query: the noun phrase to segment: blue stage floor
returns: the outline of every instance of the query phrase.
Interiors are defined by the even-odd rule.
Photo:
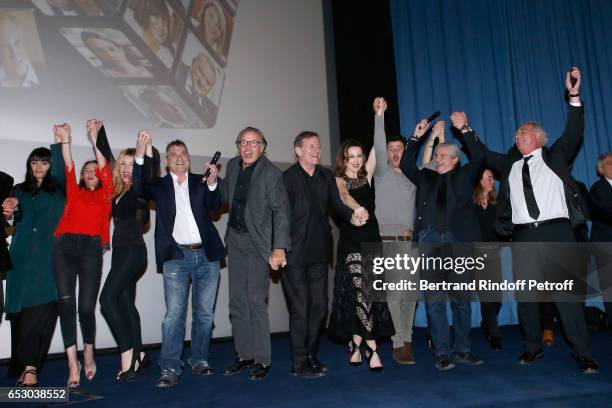
[[[485,364],[476,367],[460,366],[444,373],[435,370],[433,358],[424,341],[425,329],[415,329],[415,356],[418,364],[411,366],[399,366],[391,359],[391,344],[387,342],[381,346],[385,369],[383,374],[370,373],[365,363],[360,367],[350,367],[346,361],[346,347],[322,339],[319,357],[329,368],[328,376],[318,379],[300,379],[290,375],[289,342],[287,337],[273,337],[273,365],[269,376],[261,381],[249,381],[247,371],[238,375],[226,377],[220,375],[221,370],[233,360],[233,343],[214,344],[212,348],[211,364],[216,374],[206,377],[196,377],[187,372],[182,375],[179,386],[169,389],[155,389],[154,385],[159,373],[155,366],[138,382],[126,384],[117,383],[114,378],[118,368],[118,355],[98,356],[98,374],[91,383],[82,376],[82,386],[78,394],[71,395],[71,404],[80,407],[227,407],[366,407],[495,407],[510,406],[533,407],[588,407],[612,407],[612,337],[606,332],[591,333],[595,356],[601,366],[601,373],[593,375],[581,374],[558,330],[556,330],[557,344],[545,349],[545,357],[531,366],[517,365],[517,358],[522,351],[518,326],[503,327],[503,351],[495,352],[489,349],[482,336],[476,329],[472,331],[473,349],[485,360]],[[67,372],[65,360],[48,361],[40,380],[42,384],[59,386],[65,383]],[[14,381],[6,379],[6,365],[0,368],[0,386],[10,386]],[[157,358],[157,350],[151,356]]]

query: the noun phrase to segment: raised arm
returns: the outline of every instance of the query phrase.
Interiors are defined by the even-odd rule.
[[[113,167],[115,159],[110,146],[106,133],[105,128],[100,120],[100,125],[99,129],[97,133],[97,137],[95,146],[102,154],[111,167]]]
[[[97,146],[97,139],[100,131],[103,125],[102,121],[95,119],[91,119],[86,122],[86,128],[88,136],[92,144],[95,156],[99,169],[103,169],[107,164],[107,159]]]
[[[384,114],[387,108],[387,103],[384,98],[380,97],[374,98],[373,107],[375,113],[374,120],[374,129],[373,144],[368,161],[373,160],[374,162],[374,176],[382,176],[386,170],[387,166],[387,146],[384,119]]]
[[[400,163],[400,169],[412,183],[419,187],[419,171],[417,167],[417,156],[424,139],[423,137],[427,130],[428,124],[427,119],[422,119],[416,126],[412,137],[407,141],[406,148],[402,156]]]
[[[562,151],[568,164],[573,161],[584,137],[584,109],[582,105],[579,92],[581,83],[581,74],[577,67],[573,67],[571,71],[566,74],[565,85],[569,95],[569,104],[566,126],[562,135],[551,147]],[[576,82],[573,86],[571,82],[571,78],[576,78]]]
[[[71,152],[71,127],[66,123],[54,125],[54,135],[61,144],[62,156],[65,163],[65,171],[71,172],[74,165]]]
[[[426,167],[433,159],[433,150],[436,139],[438,140],[438,143],[445,143],[445,121],[438,121],[433,127],[429,137],[428,138],[423,152],[420,169]]]

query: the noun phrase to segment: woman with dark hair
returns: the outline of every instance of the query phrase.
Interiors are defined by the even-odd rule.
[[[331,319],[329,329],[332,336],[343,339],[350,337],[348,358],[351,366],[361,365],[361,344],[365,339],[366,355],[370,371],[379,372],[383,371],[383,364],[377,351],[377,339],[395,334],[389,310],[385,302],[375,302],[371,292],[373,277],[365,266],[361,247],[362,243],[382,242],[375,214],[373,190],[370,185],[375,164],[373,157],[366,162],[363,146],[357,141],[350,139],[341,145],[336,156],[335,170],[337,184],[343,203],[358,214],[368,214],[365,225],[357,227],[339,219],[340,237],[338,241],[336,274],[334,280],[334,294]]]
[[[140,156],[147,156],[145,163],[145,172],[153,173],[153,168],[159,169],[159,155],[155,164],[151,167],[151,161],[154,156],[148,131],[139,131],[137,149],[130,148],[122,151],[113,166],[114,191],[111,197],[114,228],[112,240],[112,255],[111,268],[106,279],[100,298],[101,310],[117,342],[121,356],[121,369],[116,377],[118,381],[132,381],[148,366],[150,361],[142,350],[140,317],[135,302],[137,280],[146,267],[147,261],[147,252],[143,236],[145,226],[149,221],[148,202],[137,195],[132,188],[132,173],[135,154],[139,148]],[[102,126],[98,134],[98,147],[110,163],[114,160],[106,139],[106,134]]]
[[[143,57],[137,56],[128,46],[123,46],[108,38],[104,37],[96,31],[81,31],[81,39],[83,44],[100,60],[101,64],[100,69],[112,78],[133,78],[150,77],[153,75],[142,65]]]
[[[51,146],[51,150],[41,147],[34,149],[27,158],[25,181],[15,186],[13,196],[3,201],[3,211],[5,219],[12,220],[15,227],[10,247],[11,258],[13,266],[8,273],[6,307],[7,315],[11,323],[12,344],[11,361],[11,374],[19,375],[17,383],[23,386],[36,386],[43,359],[48,350],[53,334],[57,317],[57,291],[52,265],[52,250],[55,239],[53,235],[64,209],[65,201],[65,184],[64,163],[60,152],[59,135],[55,132],[55,144]]]
[[[137,0],[130,3],[130,7],[133,11],[133,17],[142,30],[142,38],[147,45],[159,58],[169,68],[173,61],[173,56],[176,52],[173,43],[179,36],[182,23],[174,14],[170,15],[169,6],[164,0]]]
[[[493,225],[496,219],[497,201],[497,195],[495,189],[493,172],[489,169],[485,169],[479,182],[473,192],[473,200],[478,218],[483,242],[499,242],[501,239],[494,230]],[[496,297],[496,301],[480,301],[482,318],[481,325],[481,330],[489,343],[490,347],[495,350],[501,350],[501,334],[498,322],[498,315],[501,308],[501,293],[497,292],[486,292],[484,295],[488,297]],[[488,278],[501,283],[501,262],[498,246],[492,246],[491,249],[486,251],[487,257],[485,270],[495,274],[495,277],[489,276]]]
[[[91,381],[96,373],[96,365],[94,360],[95,324],[95,306],[100,285],[103,249],[109,244],[109,227],[111,207],[110,198],[114,191],[111,170],[104,157],[96,146],[97,133],[102,125],[101,121],[93,119],[86,122],[87,132],[94,149],[96,161],[88,161],[82,166],[80,182],[77,184],[74,164],[70,148],[71,132],[69,125],[65,124],[61,125],[59,134],[62,141],[62,152],[65,163],[67,205],[55,233],[57,239],[54,247],[53,262],[58,292],[60,320],[64,345],[67,354],[70,373],[68,381],[68,388],[77,388],[80,384],[80,374],[81,366],[77,358],[76,318],[77,308],[75,285],[78,276],[79,284],[78,313],[84,345],[84,364],[86,378]]]

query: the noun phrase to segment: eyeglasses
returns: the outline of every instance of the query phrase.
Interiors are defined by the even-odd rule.
[[[256,147],[258,144],[262,144],[262,142],[258,140],[242,140],[237,143],[240,147],[245,147],[249,145],[252,147]]]

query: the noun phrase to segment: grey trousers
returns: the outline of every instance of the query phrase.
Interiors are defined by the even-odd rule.
[[[228,253],[229,312],[232,325],[232,333],[237,354],[240,359],[247,360],[255,359],[255,363],[260,363],[266,366],[271,365],[271,348],[270,329],[267,300],[269,292],[269,265],[261,256],[255,247],[249,234],[240,234],[228,226],[229,230],[226,241]]]
[[[416,305],[416,301],[410,299],[411,297],[409,291],[405,290],[399,291],[394,291],[388,290],[386,294],[388,307],[396,333],[391,338],[393,344],[393,348],[403,347],[405,342],[412,342],[413,323],[415,314]],[[395,270],[389,270],[385,273],[385,277],[391,277],[390,282],[400,282],[404,277],[402,273]]]

